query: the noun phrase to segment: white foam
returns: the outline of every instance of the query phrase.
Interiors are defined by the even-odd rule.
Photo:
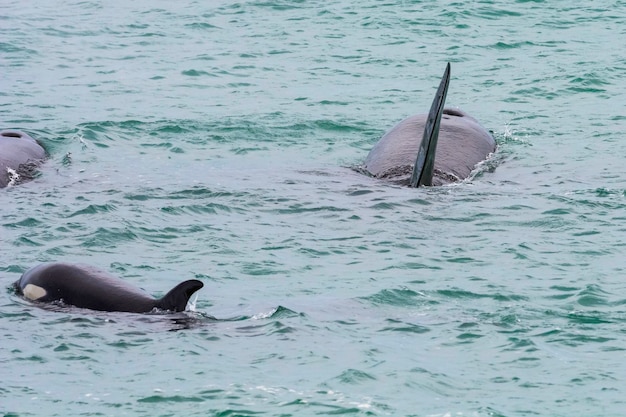
[[[9,167],[6,168],[6,169],[9,176],[9,180],[7,186],[8,187],[15,185],[19,180],[20,179],[20,175],[13,169]]]
[[[262,313],[256,314],[252,316],[252,319],[256,320],[263,319],[271,317],[275,314],[278,309],[278,307],[276,307],[266,313]]]
[[[194,293],[190,298],[187,303],[186,308],[187,311],[190,311],[195,312],[196,310],[196,303],[198,298],[198,294],[196,293]]]

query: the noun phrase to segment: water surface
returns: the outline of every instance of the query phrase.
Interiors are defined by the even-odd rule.
[[[312,415],[441,416],[622,415],[624,407],[626,293],[623,253],[625,243],[626,61],[619,46],[626,43],[626,2],[554,1],[369,1],[280,1],[159,3],[149,2],[6,2],[0,9],[1,127],[24,129],[41,140],[51,155],[36,181],[0,191],[1,349],[0,411],[5,415],[296,416]],[[352,171],[384,131],[408,115],[427,111],[446,63],[453,63],[448,104],[466,110],[494,132],[499,151],[466,182],[447,187],[415,190],[391,186]],[[86,262],[102,268],[160,296],[181,280],[196,277],[204,282],[195,311],[184,317],[44,310],[17,297],[8,289],[25,269],[44,261]]]

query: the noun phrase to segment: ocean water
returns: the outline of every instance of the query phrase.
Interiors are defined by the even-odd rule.
[[[0,416],[293,416],[334,415],[383,416],[619,416],[626,408],[626,163],[626,1],[412,1],[408,0],[147,2],[143,1],[28,2],[9,0],[0,5],[0,127],[23,129],[43,142],[50,155],[37,180],[0,191],[0,367]],[[383,132],[408,115],[427,111],[447,61],[453,65],[447,104],[467,111],[495,134],[499,150],[468,181],[440,188],[406,189],[368,178],[354,171]],[[53,312],[21,299],[9,288],[25,269],[45,261],[82,262],[98,266],[158,296],[184,279],[197,278],[205,282],[192,312],[170,316],[88,312],[77,308]]]

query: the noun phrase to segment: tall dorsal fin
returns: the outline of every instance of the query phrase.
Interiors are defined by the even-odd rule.
[[[171,290],[157,302],[156,307],[160,309],[175,312],[184,311],[190,297],[197,291],[203,287],[203,283],[198,280],[188,280],[179,284]]]
[[[412,187],[418,187],[422,185],[432,185],[432,179],[438,138],[441,119],[450,80],[450,63],[448,63],[437,91],[427,118],[423,136],[414,167],[409,186]]]

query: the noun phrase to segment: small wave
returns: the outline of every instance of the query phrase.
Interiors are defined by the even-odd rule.
[[[182,74],[188,76],[192,77],[205,76],[210,76],[214,75],[209,73],[209,72],[201,70],[189,69],[191,70],[188,70],[182,71]]]
[[[137,400],[137,402],[142,403],[170,403],[193,402],[204,402],[205,400],[204,398],[197,396],[191,396],[175,395],[171,396],[157,395],[151,395],[153,396],[144,397]]]
[[[409,323],[397,320],[391,319],[387,319],[386,322],[388,323],[387,326],[378,331],[385,332],[394,332],[409,333],[420,334],[429,332],[430,330],[429,328],[418,324],[413,323]]]
[[[267,312],[258,313],[250,317],[254,320],[272,319],[283,318],[290,318],[299,316],[300,314],[288,308],[282,306],[278,306]]]
[[[457,299],[478,299],[489,298],[498,301],[506,302],[511,301],[522,301],[527,300],[527,297],[520,295],[513,294],[507,295],[499,293],[491,293],[485,294],[459,289],[446,289],[444,290],[437,290],[436,293],[441,296],[446,298]]]
[[[369,381],[376,380],[374,376],[366,372],[360,370],[354,369],[347,369],[335,378],[342,383],[354,385],[352,384],[358,384],[365,381]]]
[[[68,215],[68,218],[84,215],[92,215],[112,212],[116,210],[116,206],[113,204],[105,204],[103,205],[91,204],[86,207],[82,209],[76,211]]]
[[[369,296],[359,298],[374,304],[383,305],[387,305],[405,307],[412,307],[418,305],[438,304],[438,302],[434,300],[424,293],[411,290],[406,288],[400,289],[385,289]]]

